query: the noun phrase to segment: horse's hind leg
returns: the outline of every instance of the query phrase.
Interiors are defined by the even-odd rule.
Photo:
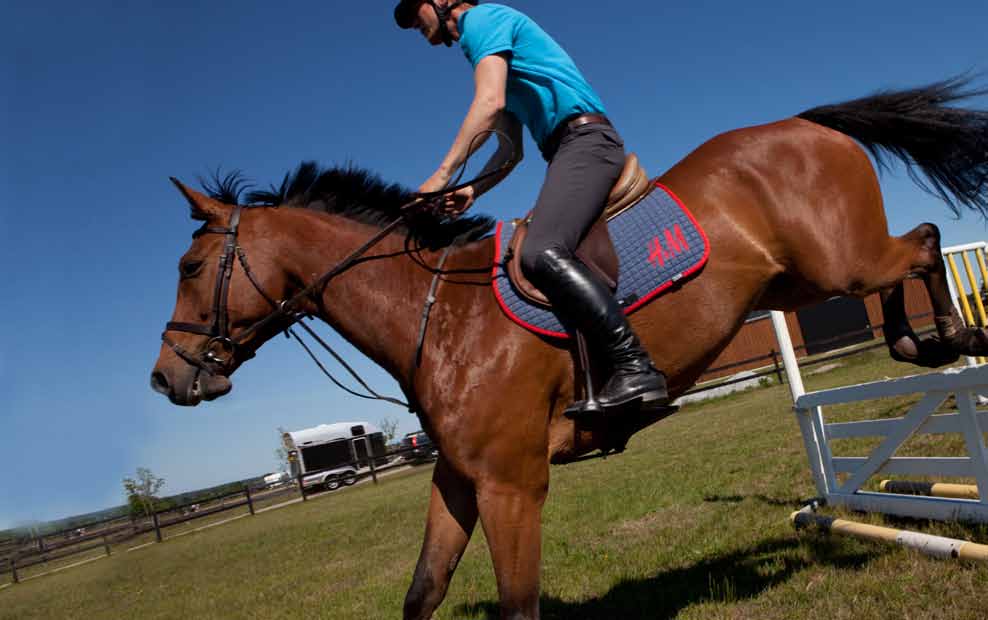
[[[957,361],[959,354],[937,336],[921,339],[915,334],[909,324],[905,309],[903,284],[900,283],[891,289],[886,289],[880,292],[884,319],[883,332],[892,358],[898,361],[911,363],[921,366],[934,368]]]
[[[441,455],[435,466],[425,536],[412,583],[406,595],[403,614],[405,620],[429,619],[444,598],[452,575],[470,538],[478,516],[476,497],[473,486],[453,471]]]
[[[960,354],[981,355],[988,351],[988,338],[982,329],[975,327],[966,327],[960,319],[952,302],[947,281],[947,273],[941,253],[939,231],[934,224],[923,224],[898,240],[916,248],[906,277],[917,276],[923,278],[934,312],[937,335],[920,341],[909,326],[904,307],[903,288],[901,281],[892,288],[881,291],[882,304],[885,321],[885,338],[893,358],[923,366],[936,367],[956,361]]]

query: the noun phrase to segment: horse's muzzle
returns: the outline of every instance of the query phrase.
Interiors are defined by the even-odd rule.
[[[232,382],[226,377],[219,375],[209,375],[191,366],[187,372],[179,373],[183,376],[178,377],[164,369],[157,368],[151,373],[150,383],[153,390],[168,397],[173,404],[184,406],[197,406],[200,402],[213,400],[230,392],[232,388]]]

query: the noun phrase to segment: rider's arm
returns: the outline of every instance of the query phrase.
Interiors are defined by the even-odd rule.
[[[477,63],[474,74],[475,82],[475,92],[473,101],[452,146],[436,172],[423,186],[423,190],[438,190],[445,186],[453,174],[471,153],[470,149],[472,140],[472,151],[480,148],[490,134],[484,134],[474,140],[476,136],[495,127],[505,108],[508,63],[504,54],[495,54],[484,57]]]
[[[523,156],[522,141],[522,127],[520,122],[511,112],[503,111],[499,118],[495,128],[507,135],[497,134],[499,144],[498,149],[493,153],[478,176],[488,173],[510,163],[510,166],[501,172],[474,184],[475,198],[490,190],[505,178],[521,160]]]

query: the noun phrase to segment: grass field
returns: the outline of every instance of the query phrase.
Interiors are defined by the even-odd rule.
[[[814,534],[795,534],[786,517],[814,492],[786,387],[774,386],[690,407],[633,437],[625,454],[554,468],[543,520],[543,617],[565,619],[662,618],[914,618],[918,619],[983,618],[988,568],[934,560],[901,549]],[[0,590],[0,618],[397,618],[421,543],[431,469],[422,467],[389,477],[378,486],[367,484],[180,537]],[[482,532],[478,527],[437,618],[496,618],[496,587]],[[844,360],[841,368],[806,378],[808,390],[915,372],[879,351]],[[950,524],[893,521],[924,532],[988,542],[988,529]],[[900,415],[914,398],[841,409],[841,419]],[[908,446],[915,455],[931,451],[928,438]],[[888,523],[878,516],[858,517],[861,521]],[[848,455],[863,446],[851,443]]]

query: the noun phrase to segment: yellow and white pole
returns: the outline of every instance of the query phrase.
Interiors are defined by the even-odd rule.
[[[890,493],[950,498],[976,500],[980,499],[978,489],[976,485],[944,483],[919,482],[900,480],[883,480],[880,484],[880,491]]]
[[[791,520],[797,529],[812,527],[834,534],[845,535],[864,540],[892,543],[915,550],[927,555],[941,559],[958,559],[967,561],[988,562],[988,546],[961,540],[860,523],[816,514],[808,506],[791,514]]]
[[[988,316],[981,298],[981,289],[967,252],[973,252],[978,263],[982,283],[988,282],[988,267],[985,262],[984,252],[987,244],[983,242],[972,243],[944,248],[943,255],[950,272],[948,279],[948,284],[956,306],[967,326],[988,327]],[[966,286],[955,259],[958,254],[961,258],[967,278],[968,286]],[[968,365],[985,363],[988,359],[982,355],[976,358],[968,357]],[[975,307],[973,310],[968,297],[973,297]]]

